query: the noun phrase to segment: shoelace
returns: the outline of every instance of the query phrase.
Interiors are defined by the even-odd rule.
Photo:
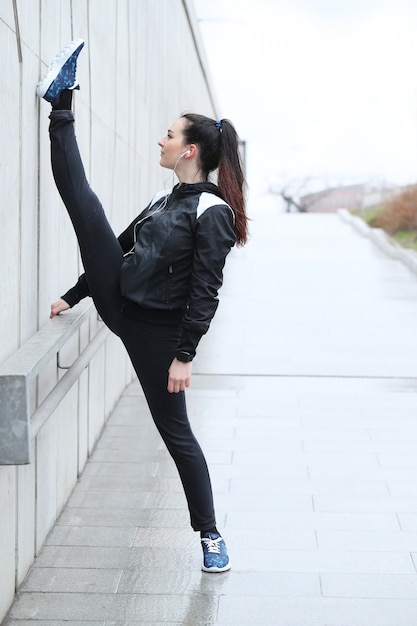
[[[202,540],[206,546],[208,551],[207,552],[220,554],[220,545],[219,545],[223,538],[219,537],[215,539],[207,538],[203,538]]]

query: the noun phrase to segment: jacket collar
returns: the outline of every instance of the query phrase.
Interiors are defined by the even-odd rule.
[[[193,195],[200,194],[204,192],[208,193],[212,193],[222,199],[222,197],[218,188],[214,183],[209,182],[191,183],[179,183],[173,187],[173,194],[183,196],[188,196]]]

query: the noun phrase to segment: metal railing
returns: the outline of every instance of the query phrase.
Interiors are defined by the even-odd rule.
[[[31,409],[33,402],[31,395],[32,382],[46,364],[55,357],[59,368],[59,351],[90,317],[97,312],[92,303],[82,303],[72,310],[66,312],[44,326],[0,367],[0,465],[18,465],[31,463],[31,442],[55,410],[109,335],[108,329],[103,325],[65,373],[57,383],[31,416]]]

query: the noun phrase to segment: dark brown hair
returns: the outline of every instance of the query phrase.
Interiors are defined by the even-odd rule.
[[[246,185],[241,160],[239,145],[239,139],[234,127],[229,120],[223,119],[218,121],[202,115],[187,113],[182,115],[186,122],[183,131],[184,139],[186,144],[194,143],[199,146],[200,164],[204,175],[208,178],[209,173],[217,169],[217,185],[221,195],[234,211],[235,217],[236,240],[238,245],[244,245],[248,237],[248,220],[245,207],[246,203],[244,193]]]

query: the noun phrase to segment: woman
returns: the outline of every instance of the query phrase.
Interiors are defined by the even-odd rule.
[[[217,294],[222,282],[222,272],[226,256],[235,242],[243,245],[247,237],[247,222],[243,192],[244,182],[235,130],[228,120],[216,121],[201,115],[187,114],[176,120],[158,143],[161,149],[160,166],[173,170],[180,182],[171,191],[158,194],[117,240],[106,218],[100,203],[87,181],[74,134],[74,119],[71,108],[73,90],[79,88],[76,78],[77,58],[84,44],[83,40],[75,40],[56,56],[45,77],[38,85],[37,94],[52,104],[50,119],[51,161],[56,185],[70,216],[78,239],[85,272],[74,287],[51,306],[51,318],[74,305],[90,294],[103,321],[124,343],[142,387],[154,421],[178,469],[187,500],[193,529],[200,532],[203,555],[203,571],[222,572],[231,568],[225,543],[216,526],[211,483],[204,455],[192,432],[187,415],[184,391],[190,384],[193,358],[199,341],[208,328],[217,308]],[[208,182],[209,173],[218,168],[218,186]]]

